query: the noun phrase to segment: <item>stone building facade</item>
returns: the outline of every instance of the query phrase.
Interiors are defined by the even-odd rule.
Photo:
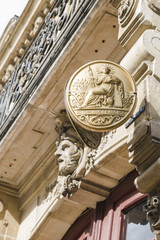
[[[0,239],[36,240],[80,240],[84,239],[107,240],[160,239],[160,177],[159,173],[160,165],[160,102],[159,98],[160,84],[160,20],[160,0],[34,0],[30,0],[20,18],[14,17],[8,25],[0,41],[0,149]],[[115,62],[125,68],[134,79],[137,87],[137,102],[135,111],[131,118],[120,127],[107,132],[93,134],[82,129],[81,136],[90,142],[90,146],[84,144],[72,125],[65,111],[64,95],[66,82],[77,69],[88,62],[97,60],[107,60]],[[129,229],[133,225],[133,232]],[[150,222],[151,232],[148,226]],[[141,225],[141,231],[137,226]]]

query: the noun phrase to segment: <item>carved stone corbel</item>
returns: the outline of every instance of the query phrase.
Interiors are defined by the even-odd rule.
[[[56,120],[56,130],[59,134],[59,138],[57,141],[57,149],[55,153],[55,154],[58,158],[59,176],[58,174],[57,184],[55,188],[56,194],[65,196],[69,196],[79,189],[81,182],[81,180],[84,175],[86,171],[87,163],[88,160],[87,155],[91,150],[90,148],[85,145],[84,144],[72,126],[72,125],[67,116],[66,111],[61,111],[61,112],[57,119]]]
[[[56,125],[55,130],[59,133],[59,137],[56,144],[57,145],[57,149],[55,153],[57,157],[59,171],[57,180],[57,184],[54,189],[53,192],[54,195],[62,196],[70,196],[80,188],[81,182],[83,177],[90,171],[94,164],[94,160],[98,149],[93,149],[87,146],[84,142],[90,141],[91,146],[95,146],[91,142],[96,141],[95,139],[96,135],[92,135],[90,131],[85,131],[76,125],[77,128],[75,130],[75,125],[71,122],[65,110],[62,110],[56,119]],[[96,145],[98,146],[101,138],[101,133],[97,140]],[[82,141],[84,134],[86,139]]]

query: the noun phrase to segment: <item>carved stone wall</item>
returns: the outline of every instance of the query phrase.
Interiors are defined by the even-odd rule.
[[[120,64],[125,67],[134,77],[138,87],[137,95],[138,99],[136,111],[137,117],[136,116],[132,118],[131,124],[127,125],[128,139],[128,144],[130,163],[135,165],[140,176],[135,180],[135,185],[140,192],[149,194],[147,206],[145,208],[147,212],[147,218],[151,225],[152,230],[158,237],[160,233],[159,224],[159,196],[159,188],[160,184],[159,169],[160,145],[160,104],[159,97],[160,85],[159,81],[160,77],[159,54],[160,49],[159,14],[160,8],[159,1],[139,0],[141,1],[121,1],[121,4],[118,9],[119,15],[119,23],[120,27],[119,32],[119,40],[124,47],[128,49],[128,52]],[[139,111],[143,109],[141,113]]]

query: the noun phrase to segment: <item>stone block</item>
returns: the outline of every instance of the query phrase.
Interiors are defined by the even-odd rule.
[[[147,193],[152,192],[158,185],[159,187],[160,181],[160,158],[157,159],[148,169],[137,178],[136,177],[135,184],[136,186],[139,191],[143,193]]]

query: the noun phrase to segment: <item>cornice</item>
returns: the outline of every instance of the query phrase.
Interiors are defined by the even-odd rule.
[[[18,187],[16,187],[12,185],[2,181],[0,181],[0,192],[14,197],[19,198],[19,191]]]

